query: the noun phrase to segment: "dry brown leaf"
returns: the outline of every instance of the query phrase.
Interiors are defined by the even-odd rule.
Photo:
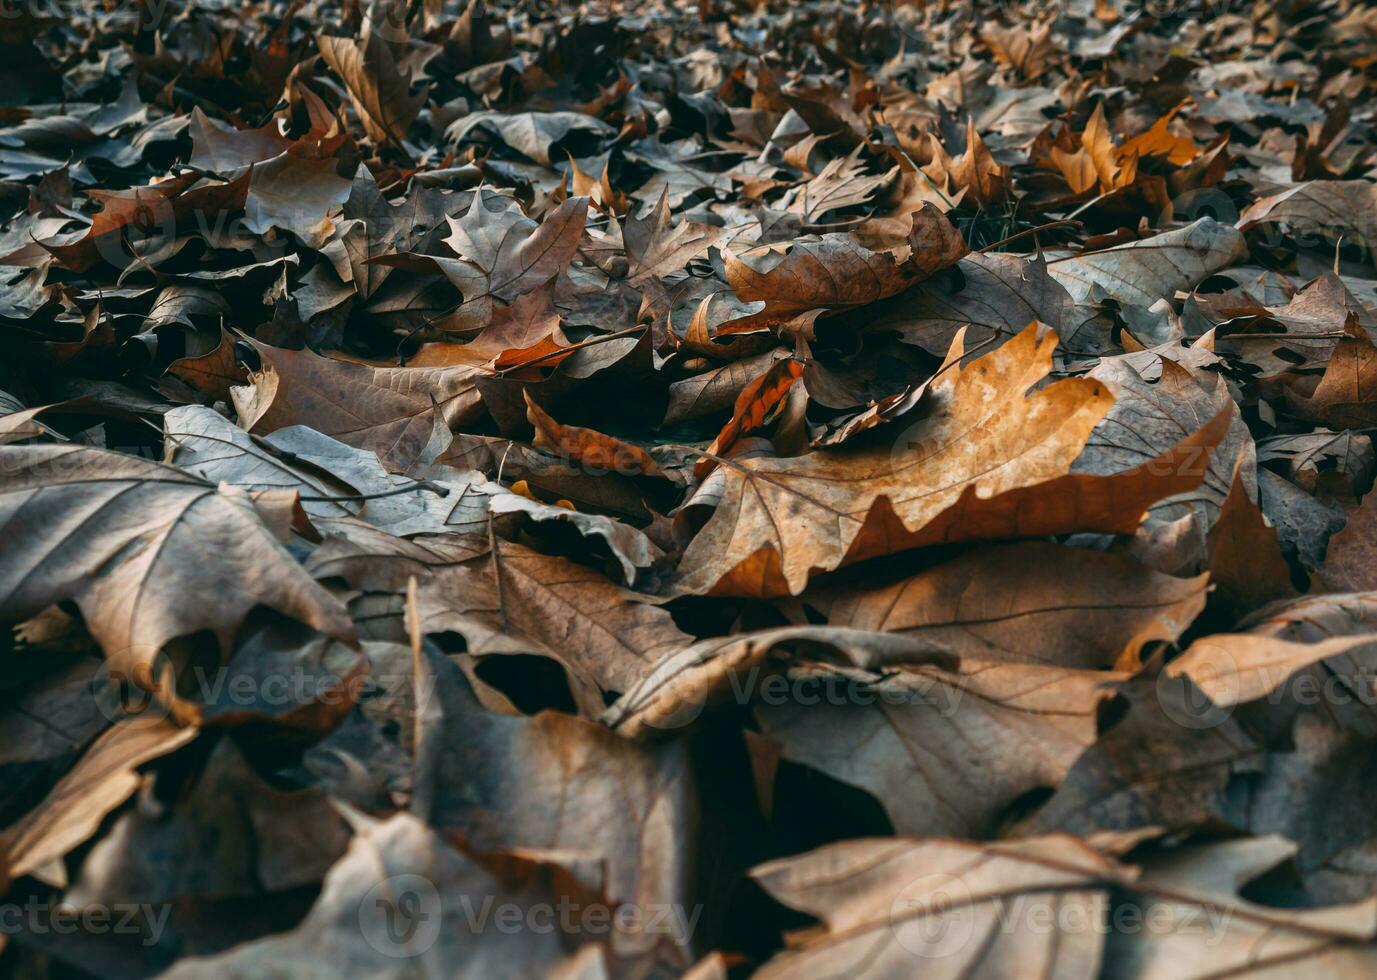
[[[1329,540],[1324,562],[1314,577],[1314,591],[1343,592],[1364,592],[1377,590],[1377,495],[1369,492],[1358,507],[1349,514],[1345,528]]]
[[[172,374],[202,393],[219,400],[230,401],[232,386],[245,384],[247,380],[246,372],[238,362],[235,353],[236,338],[221,327],[219,343],[214,350],[201,356],[180,358],[167,366],[168,373]]]
[[[776,362],[763,374],[747,385],[736,398],[731,418],[710,444],[704,457],[694,466],[694,477],[701,481],[717,465],[712,456],[729,456],[736,442],[767,423],[780,409],[794,384],[803,375],[803,366],[797,360],[787,359]]]
[[[1243,230],[1275,225],[1288,234],[1308,242],[1319,239],[1332,248],[1342,234],[1357,243],[1371,243],[1377,239],[1377,185],[1365,180],[1336,181],[1318,180],[1296,184],[1286,190],[1254,201],[1239,218],[1238,227]]]
[[[589,133],[597,135],[611,135],[610,127],[597,118],[574,112],[528,112],[508,113],[493,111],[481,111],[465,115],[454,122],[445,132],[445,137],[455,145],[462,144],[477,127],[494,132],[509,146],[545,167],[552,167],[551,150],[573,133]],[[564,155],[556,153],[556,158],[562,159]]]
[[[760,376],[774,363],[789,356],[786,351],[776,348],[762,354],[736,361],[673,383],[669,387],[669,402],[662,424],[667,426],[733,409],[736,400],[747,385]]]
[[[213,633],[225,651],[249,610],[261,604],[351,643],[354,627],[341,603],[318,586],[285,550],[246,494],[217,487],[176,468],[132,457],[78,446],[0,447],[4,476],[0,481],[0,514],[6,522],[25,515],[7,549],[11,561],[0,585],[0,615],[22,620],[61,600],[73,600],[82,611],[86,627],[101,646],[114,674],[151,688],[158,683],[155,659],[167,641],[203,630]]]
[[[997,163],[976,128],[973,117],[967,117],[966,149],[957,158],[952,158],[933,135],[930,139],[934,160],[923,168],[925,174],[940,187],[952,187],[963,192],[963,200],[972,202],[979,208],[990,208],[1003,201],[1006,196],[1008,172],[1006,168]]]
[[[593,684],[600,691],[622,692],[661,656],[690,642],[666,611],[590,570],[561,558],[542,555],[520,545],[495,539],[492,552],[452,567],[424,583],[420,591],[422,618],[428,631],[450,630],[467,636],[470,651],[476,654],[528,651],[548,653],[569,668],[583,688]]]
[[[787,209],[800,215],[810,224],[816,224],[830,211],[863,205],[877,194],[895,178],[895,169],[881,175],[866,175],[860,157],[862,147],[857,147],[851,154],[830,160],[818,173],[795,191]]]
[[[1288,403],[1304,417],[1321,422],[1333,429],[1349,428],[1362,429],[1377,425],[1377,349],[1365,330],[1353,321],[1345,326],[1345,335],[1333,350],[1320,382],[1309,397],[1292,392],[1288,394]]]
[[[192,143],[190,165],[227,176],[255,163],[269,160],[287,151],[293,145],[293,141],[282,135],[277,120],[256,128],[242,129],[225,125],[207,115],[198,106],[192,110],[189,127]]]
[[[877,400],[862,411],[840,421],[836,420],[825,430],[811,439],[810,444],[816,448],[841,445],[864,432],[889,423],[909,413],[922,402],[927,386],[923,383]]]
[[[553,658],[568,670],[574,694],[585,708],[602,708],[601,691],[625,691],[657,661],[692,641],[675,626],[672,616],[647,597],[618,586],[594,570],[557,556],[545,555],[515,542],[461,535],[427,536],[408,542],[375,533],[362,535],[357,529],[341,528],[344,536],[332,538],[311,557],[310,570],[318,577],[337,576],[360,588],[393,588],[408,575],[417,575],[420,615],[427,632],[454,632],[464,637],[470,654],[481,656],[528,652]]]
[[[520,968],[534,975],[580,977],[558,972],[576,961],[565,944],[580,942],[576,934],[556,929],[534,941],[530,934],[499,929],[482,910],[485,900],[500,899],[501,907],[522,911],[578,901],[583,905],[598,903],[597,892],[569,889],[573,877],[534,851],[522,856],[470,856],[414,815],[399,813],[382,822],[355,815],[356,833],[346,854],[328,871],[319,896],[303,921],[292,930],[247,943],[217,955],[185,958],[168,975],[179,980],[216,976],[244,980],[275,972],[310,973],[327,960],[349,970],[396,977],[399,963],[474,976]],[[399,926],[411,912],[416,913],[416,929]],[[421,903],[414,906],[399,895],[421,895]],[[405,891],[419,881],[427,884],[424,892]],[[482,914],[484,929],[473,925]]]
[[[1030,81],[1035,80],[1047,71],[1061,53],[1051,38],[1052,25],[1049,21],[1035,27],[1025,24],[1006,26],[996,23],[986,25],[979,32],[980,39],[988,46],[998,60],[1012,69],[1023,78]]]
[[[84,236],[72,244],[40,245],[65,267],[80,272],[90,270],[103,262],[121,268],[138,261],[141,256],[167,246],[182,232],[200,230],[221,215],[244,209],[250,187],[249,174],[224,183],[203,183],[193,174],[125,191],[92,190],[92,197],[103,204]]]
[[[1106,830],[1125,831],[1150,827],[1181,829],[1206,826],[1230,818],[1230,785],[1263,768],[1263,748],[1234,720],[1185,682],[1145,673],[1117,687],[1128,707],[1116,706],[1117,722],[1083,753],[1062,782],[1040,808],[1016,827],[1019,834],[1062,832],[1085,836]]]
[[[1308,493],[1314,494],[1336,484],[1349,496],[1354,496],[1371,483],[1377,459],[1370,436],[1349,431],[1338,432],[1319,429],[1311,433],[1292,435],[1276,435],[1259,441],[1257,448],[1258,463],[1281,463],[1282,475]]]
[[[1047,270],[1079,304],[1106,296],[1123,304],[1147,308],[1163,297],[1171,298],[1177,290],[1189,290],[1211,274],[1235,263],[1244,253],[1244,237],[1235,229],[1207,217],[1199,219],[1188,226],[1125,245],[1050,261]]]
[[[814,602],[826,611],[829,625],[902,634],[964,658],[1085,670],[1137,668],[1139,651],[1149,642],[1179,638],[1204,607],[1208,577],[1173,578],[1114,555],[1037,542],[982,548],[906,579],[878,588],[825,590]]]
[[[829,626],[798,626],[705,639],[665,656],[643,669],[637,682],[601,716],[604,723],[629,738],[644,738],[673,731],[695,722],[705,709],[735,698],[739,704],[748,701],[760,676],[776,672],[798,652],[860,666],[888,663],[935,663],[954,670],[956,661],[949,653],[926,641],[896,634]]]
[[[481,414],[481,400],[474,382],[480,371],[475,367],[380,367],[323,357],[309,350],[293,351],[253,343],[262,365],[250,374],[250,385],[230,389],[241,424],[249,432],[264,434],[292,425],[305,424],[352,446],[374,452],[390,470],[404,471],[419,461],[433,461],[450,443],[450,429]]]
[[[335,160],[306,158],[284,154],[266,163],[255,165],[250,175],[249,191],[244,206],[244,225],[249,231],[265,235],[276,229],[292,233],[312,247],[321,247],[336,230],[334,215],[350,196],[350,180],[338,174]]]
[[[1226,604],[1239,609],[1252,609],[1274,601],[1293,597],[1297,593],[1292,583],[1290,569],[1283,556],[1276,529],[1267,524],[1259,506],[1249,495],[1243,479],[1244,460],[1240,462],[1228,495],[1222,503],[1217,520],[1209,535],[1209,573],[1215,589]]]
[[[1080,147],[1068,146],[1072,137],[1069,133],[1061,137],[1061,142],[1051,147],[1047,161],[1060,172],[1074,195],[1084,195],[1097,187],[1102,194],[1131,187],[1138,178],[1138,162],[1141,157],[1160,155],[1185,157],[1180,163],[1188,163],[1199,152],[1188,138],[1175,136],[1167,128],[1179,107],[1161,118],[1149,130],[1117,147],[1112,139],[1104,112],[1104,103],[1099,102],[1079,139]]]
[[[1239,625],[1242,632],[1206,636],[1195,641],[1184,655],[1167,666],[1167,673],[1174,677],[1187,676],[1217,707],[1226,708],[1270,695],[1300,671],[1320,661],[1330,661],[1330,667],[1359,698],[1370,697],[1373,651],[1377,649],[1373,626],[1377,618],[1377,598],[1370,593],[1351,593],[1301,598],[1291,603],[1271,607]]]
[[[629,262],[626,275],[629,285],[638,286],[658,280],[677,272],[707,249],[721,237],[724,229],[687,220],[673,225],[666,191],[646,217],[641,218],[630,212],[622,224],[622,237]]]
[[[1074,195],[1083,195],[1095,188],[1099,180],[1099,172],[1096,166],[1096,161],[1084,145],[1069,151],[1058,145],[1054,145],[1050,150],[1048,160],[1061,174]]]
[[[1117,401],[1090,436],[1072,471],[1108,475],[1151,461],[1222,413],[1228,418],[1228,432],[1213,451],[1195,462],[1201,481],[1186,493],[1155,502],[1146,521],[1125,548],[1137,558],[1167,573],[1188,574],[1205,567],[1208,538],[1236,473],[1241,476],[1246,494],[1256,495],[1251,436],[1223,378],[1167,356],[1151,355],[1146,367],[1138,367],[1127,357],[1105,358],[1089,375],[1108,384]],[[1146,377],[1154,367],[1159,375],[1151,381]]]
[[[1217,330],[1220,349],[1239,352],[1245,362],[1256,366],[1265,374],[1280,374],[1294,369],[1297,364],[1325,365],[1345,331],[1347,322],[1361,307],[1347,290],[1342,280],[1331,273],[1324,273],[1283,302],[1267,305],[1248,300],[1230,300],[1225,297],[1199,297],[1198,302],[1220,326]]]
[[[904,980],[913,976],[914,962],[941,964],[946,976],[978,975],[1010,976],[1032,967],[1053,976],[1086,980],[1099,975],[1108,906],[1103,888],[1131,874],[1095,847],[1066,835],[982,844],[957,840],[901,838],[846,841],[756,867],[750,874],[776,900],[821,920],[822,926],[796,935],[791,948],[777,955],[756,974],[764,980],[803,976],[863,975],[876,980]],[[1005,909],[1056,909],[1087,925],[1079,931],[1038,928],[1031,917],[1015,916],[1011,928],[1003,926]]]
[[[896,833],[984,838],[994,835],[1006,810],[1026,794],[1056,785],[1099,735],[1099,705],[1115,695],[1111,684],[1127,675],[963,658],[955,671],[935,665],[905,666],[882,673],[803,664],[786,675],[797,698],[764,700],[753,708],[762,732],[788,760],[820,770],[835,779],[870,792],[882,803]]]
[[[1377,904],[1372,899],[1332,907],[1289,908],[1264,905],[1241,896],[1246,887],[1295,858],[1296,844],[1276,835],[1190,846],[1145,860],[1141,875],[1128,886],[1144,922],[1158,923],[1106,946],[1106,969],[1116,975],[1145,978],[1180,977],[1299,975],[1358,977],[1368,974],[1377,962],[1377,948],[1371,941],[1377,930]]]
[[[965,327],[967,344],[973,349],[992,340],[1001,343],[1036,321],[1053,327],[1068,346],[1078,347],[1070,333],[1073,322],[1073,302],[1062,284],[1049,275],[1044,260],[1008,254],[969,254],[954,267],[962,274],[959,290],[940,278],[929,281],[866,310],[867,329],[878,331],[897,330],[906,342],[920,346],[936,356],[945,355],[957,333]]]
[[[447,330],[474,331],[491,323],[497,305],[513,303],[521,294],[535,290],[563,271],[572,259],[582,239],[588,208],[588,198],[570,197],[539,224],[527,217],[513,198],[481,187],[462,219],[448,218],[451,233],[445,240],[459,258],[436,258],[432,260],[452,283],[463,293],[464,303],[440,324]]]
[[[317,788],[297,789],[274,786],[257,773],[233,740],[223,738],[207,749],[208,756],[190,774],[173,766],[141,777],[139,791],[144,802],[158,794],[178,796],[175,812],[159,812],[147,805],[124,808],[114,819],[109,833],[86,853],[65,897],[77,909],[148,901],[195,901],[205,895],[262,901],[289,889],[314,887],[346,849],[350,836],[345,821],[326,794]]]
[[[650,454],[639,447],[588,428],[564,425],[557,422],[537,404],[528,391],[523,391],[528,419],[535,430],[535,446],[573,464],[627,475],[670,478]]]
[[[344,83],[353,106],[368,136],[380,145],[403,146],[408,130],[427,98],[429,85],[414,94],[411,90],[411,73],[398,68],[390,48],[378,33],[370,32],[361,40],[317,34],[316,40],[323,58]]]
[[[403,753],[413,793],[419,780],[430,783],[420,806],[429,823],[502,864],[522,854],[558,862],[568,873],[565,889],[579,882],[614,906],[626,904],[662,911],[663,928],[621,929],[600,938],[617,957],[647,957],[684,968],[698,918],[694,913],[692,872],[698,855],[696,775],[683,740],[652,745],[632,743],[596,724],[557,711],[543,711],[533,716],[488,711],[455,662],[423,646],[418,659],[406,645],[390,644],[375,650],[375,673],[392,677],[401,664],[407,676],[416,671],[421,681],[374,705],[364,725],[372,731],[365,763],[376,766],[387,760],[386,745]],[[333,749],[354,752],[361,743],[337,736]],[[482,778],[454,780],[447,773],[482,774]],[[587,899],[564,891],[570,901]]]
[[[1199,147],[1188,137],[1171,131],[1170,124],[1186,103],[1181,103],[1160,117],[1150,128],[1139,135],[1128,140],[1118,150],[1119,157],[1123,160],[1156,156],[1164,157],[1172,165],[1180,167],[1189,164],[1201,152]]]
[[[93,742],[74,766],[35,808],[5,830],[0,838],[12,857],[6,870],[10,877],[32,874],[65,887],[66,883],[60,860],[95,834],[103,820],[135,793],[140,783],[137,769],[147,762],[177,750],[196,738],[195,728],[180,728],[169,720],[143,715],[120,720]]]
[[[1031,327],[994,352],[943,374],[929,387],[929,409],[890,448],[812,453],[796,458],[739,460],[723,471],[727,484],[722,502],[685,552],[676,586],[680,591],[759,595],[798,594],[813,573],[927,543],[1039,535],[1084,530],[1131,533],[1149,504],[1198,483],[1203,471],[1186,472],[1169,454],[1193,455],[1218,441],[1228,418],[1214,420],[1164,456],[1130,472],[1104,478],[1068,472],[1090,432],[1114,402],[1104,385],[1085,379],[1065,379],[1026,394],[1049,371],[1055,338]],[[959,339],[948,362],[960,359]]]
[[[927,206],[914,214],[904,243],[875,251],[852,235],[836,233],[789,242],[781,255],[772,251],[761,259],[739,257],[728,251],[724,256],[728,281],[741,301],[766,303],[763,311],[733,321],[718,332],[741,332],[768,327],[777,328],[797,318],[808,323],[821,312],[865,305],[893,295],[958,261],[968,251],[960,234],[936,208]]]
[[[573,195],[588,197],[594,206],[605,213],[621,215],[627,214],[631,206],[630,199],[624,194],[614,189],[611,185],[608,174],[608,164],[604,164],[600,177],[596,178],[582,170],[575,159],[570,155],[570,184]]]

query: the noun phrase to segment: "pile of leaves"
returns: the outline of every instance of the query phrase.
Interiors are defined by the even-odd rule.
[[[0,702],[3,969],[24,977],[762,977],[1367,975],[1377,968],[1377,456],[1376,8],[1357,0],[975,2],[280,0],[251,4],[113,1],[11,10],[3,19],[0,106],[0,614],[10,626]]]

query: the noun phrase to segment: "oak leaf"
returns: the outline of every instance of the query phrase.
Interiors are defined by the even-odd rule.
[[[749,260],[727,252],[724,256],[728,281],[742,302],[765,302],[762,312],[737,319],[718,331],[739,332],[766,327],[778,327],[798,317],[808,322],[821,312],[865,305],[895,294],[953,264],[968,251],[960,234],[934,206],[926,205],[912,216],[906,239],[900,244],[873,250],[852,234],[831,233],[788,243],[783,254],[770,254]]]
[[[1085,379],[1065,379],[1025,394],[1048,373],[1055,339],[1032,326],[999,349],[964,366],[953,366],[929,386],[929,409],[892,447],[847,451],[818,451],[797,458],[740,460],[724,470],[726,489],[716,511],[685,551],[676,585],[680,591],[766,595],[800,593],[813,573],[926,543],[1028,536],[1084,530],[1131,533],[1151,502],[1197,484],[1203,472],[1185,473],[1174,453],[1191,454],[1218,441],[1225,419],[1216,419],[1146,466],[1107,478],[1068,473],[1089,434],[1114,402],[1105,385]],[[947,362],[959,361],[962,348],[958,339]]]
[[[129,456],[81,447],[0,447],[4,476],[0,483],[0,519],[10,523],[25,515],[8,547],[12,565],[0,583],[0,614],[15,620],[30,616],[56,601],[71,600],[82,610],[87,628],[104,649],[111,671],[146,686],[154,685],[154,661],[166,641],[203,630],[213,633],[225,651],[248,611],[261,604],[350,643],[354,627],[341,603],[318,586],[277,540],[245,493],[217,490],[215,485],[175,468]]]
[[[433,460],[450,444],[450,426],[479,416],[482,402],[475,386],[477,367],[381,367],[324,357],[309,350],[292,351],[256,343],[252,346],[261,360],[260,369],[251,372],[249,385],[230,389],[243,429],[261,435],[292,425],[305,424],[350,445],[375,452],[387,468],[402,472],[422,459]]]
[[[1137,668],[1139,651],[1149,642],[1179,638],[1204,607],[1208,577],[1173,578],[1114,555],[1037,542],[986,547],[884,587],[824,589],[813,601],[826,612],[829,625],[897,633],[924,641],[961,657],[1087,670]]]
[[[463,294],[465,303],[442,323],[449,330],[476,330],[490,322],[497,304],[509,304],[522,294],[533,290],[564,270],[580,245],[588,208],[588,198],[570,197],[539,224],[528,218],[513,198],[481,187],[461,219],[448,218],[451,233],[445,240],[458,258],[434,258],[434,263]]]
[[[937,665],[903,666],[876,672],[806,664],[788,671],[789,685],[802,693],[797,701],[764,700],[753,708],[763,736],[776,745],[785,758],[872,793],[883,805],[896,833],[984,838],[993,835],[1005,811],[1025,795],[1058,783],[1099,733],[1099,706],[1114,697],[1113,683],[1124,674],[963,658],[955,671]],[[819,704],[804,704],[819,691]]]
[[[1125,245],[1050,261],[1047,268],[1052,277],[1062,284],[1078,303],[1104,296],[1127,305],[1149,307],[1160,298],[1173,296],[1176,291],[1191,289],[1211,274],[1235,263],[1244,254],[1244,240],[1236,229],[1207,217],[1199,219],[1188,226]]]
[[[1196,640],[1181,657],[1166,666],[1169,677],[1189,677],[1216,706],[1227,708],[1268,696],[1288,682],[1296,673],[1325,660],[1328,672],[1337,676],[1346,687],[1355,689],[1359,699],[1367,696],[1377,644],[1372,625],[1377,613],[1377,597],[1367,592],[1304,597],[1289,603],[1272,605],[1239,623],[1240,632],[1209,635]]]
[[[777,901],[822,920],[819,927],[797,936],[792,948],[775,956],[756,975],[763,980],[800,976],[863,975],[881,980],[911,977],[915,960],[941,963],[951,975],[1010,975],[1035,963],[1049,975],[1086,980],[1098,976],[1109,907],[1104,888],[1132,874],[1092,845],[1068,836],[1056,835],[984,844],[958,840],[910,838],[849,840],[758,866],[750,874]],[[1075,931],[1039,928],[1033,917],[1016,916],[1011,929],[1001,923],[1007,908],[1059,908],[1087,927]]]
[[[315,37],[324,60],[344,83],[354,108],[368,136],[380,145],[402,146],[408,130],[427,98],[429,85],[412,94],[410,71],[403,73],[398,67],[389,46],[378,33],[369,31],[361,40],[323,35]]]

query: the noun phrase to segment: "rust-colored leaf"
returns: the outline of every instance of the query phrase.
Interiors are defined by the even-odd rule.
[[[944,374],[929,387],[929,408],[892,446],[862,451],[819,451],[792,459],[744,459],[724,471],[727,487],[724,499],[687,550],[678,587],[684,590],[752,594],[798,594],[813,573],[920,544],[1094,530],[1132,532],[1150,502],[1198,484],[1204,473],[1201,459],[1185,463],[1218,440],[1227,417],[1210,423],[1168,453],[1124,474],[1102,477],[1067,472],[1094,426],[1114,402],[1106,386],[1087,379],[1066,379],[1027,394],[1048,370],[1054,339],[1032,326],[996,351]]]

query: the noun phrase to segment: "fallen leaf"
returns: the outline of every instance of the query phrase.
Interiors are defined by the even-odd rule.
[[[148,687],[159,683],[154,661],[165,642],[205,629],[213,633],[225,650],[248,611],[262,604],[347,642],[353,641],[353,626],[340,602],[319,587],[278,542],[246,494],[218,491],[214,485],[169,466],[84,447],[0,447],[5,476],[0,483],[0,510],[10,522],[22,511],[27,516],[23,535],[10,541],[15,563],[0,589],[0,609],[10,619],[32,616],[51,603],[71,599],[82,611],[86,626],[103,648],[112,672]],[[215,596],[215,602],[184,603],[184,594]],[[204,561],[208,549],[215,549],[218,561]]]
[[[1309,397],[1295,394],[1288,395],[1288,401],[1302,416],[1320,421],[1331,428],[1366,428],[1377,424],[1377,349],[1365,331],[1355,324],[1348,327],[1332,353],[1320,382]]]
[[[945,355],[957,333],[965,327],[967,341],[972,347],[992,341],[1001,342],[1019,333],[1034,321],[1050,325],[1061,335],[1072,325],[1072,302],[1065,288],[1048,274],[1045,261],[1012,255],[979,253],[966,256],[955,266],[963,281],[959,288],[945,288],[941,280],[933,280],[905,292],[867,311],[868,329],[879,331],[896,330],[905,342],[915,344],[938,356]],[[1064,335],[1063,340],[1070,343],[1072,337]]]
[[[1276,529],[1267,524],[1260,508],[1249,496],[1242,478],[1242,466],[1247,464],[1240,464],[1228,494],[1221,507],[1218,518],[1209,535],[1209,566],[1211,580],[1224,601],[1234,608],[1251,609],[1274,601],[1293,597],[1296,591],[1292,583],[1290,569],[1283,556]]]
[[[791,359],[775,361],[766,372],[746,386],[737,397],[731,418],[708,447],[706,454],[695,466],[694,477],[700,481],[717,465],[712,456],[730,455],[732,447],[739,439],[766,424],[767,420],[779,410],[793,385],[804,374],[802,365]]]
[[[1106,250],[1049,261],[1047,268],[1051,276],[1063,285],[1077,303],[1105,296],[1124,304],[1148,307],[1160,297],[1172,297],[1177,290],[1189,290],[1210,275],[1236,262],[1243,255],[1244,239],[1235,229],[1209,218],[1201,218],[1186,227]]]
[[[388,45],[377,32],[369,32],[362,40],[317,34],[316,41],[323,58],[344,83],[354,109],[370,138],[380,144],[403,145],[409,128],[427,99],[428,86],[413,94],[411,73],[400,71]]]
[[[1005,811],[1026,794],[1057,785],[1098,734],[1098,706],[1115,695],[1110,683],[1123,675],[962,658],[959,670],[947,671],[937,666],[902,667],[884,674],[805,665],[788,672],[789,681],[800,693],[796,702],[766,700],[753,708],[763,733],[789,761],[815,768],[842,782],[871,792],[883,805],[896,833],[982,838],[993,836]]]
[[[937,839],[860,839],[832,844],[818,850],[758,866],[750,874],[775,900],[822,920],[822,926],[796,937],[792,948],[777,955],[756,974],[763,978],[856,973],[879,978],[910,977],[915,959],[940,962],[955,974],[989,972],[1000,974],[1032,964],[1060,977],[1090,978],[1098,975],[1108,906],[1103,888],[1123,875],[1115,861],[1084,842],[1062,835],[986,844]],[[1012,929],[1000,925],[1004,910],[1029,906],[1063,910],[1088,926],[1076,933],[1037,928],[1023,915],[1014,919]]]
[[[1084,379],[1064,379],[1027,396],[1026,391],[1046,374],[1056,340],[1031,327],[999,349],[942,375],[929,388],[929,410],[890,448],[834,453],[821,451],[794,458],[741,460],[725,470],[727,488],[721,503],[685,553],[677,589],[725,594],[798,594],[812,573],[924,543],[1095,530],[1123,533],[1135,528],[1147,505],[1181,487],[1193,486],[1204,473],[1186,475],[1161,456],[1137,472],[1102,478],[1067,473],[1092,429],[1114,402],[1103,385]],[[1218,419],[1186,439],[1213,445]],[[1134,493],[1107,493],[1115,481],[1137,488]],[[948,361],[959,360],[959,341]]]
[[[65,855],[86,842],[98,829],[104,819],[136,792],[140,781],[136,770],[144,763],[177,750],[197,737],[195,728],[179,728],[170,721],[137,716],[117,723],[96,739],[68,773],[33,810],[3,831],[3,840],[8,851],[15,856],[8,873],[16,877],[27,874],[49,877]],[[65,886],[65,874],[58,883]]]
[[[539,225],[527,217],[512,198],[481,188],[462,219],[448,218],[451,234],[445,240],[459,258],[433,260],[442,272],[464,294],[464,304],[444,322],[447,330],[471,330],[483,327],[492,320],[496,304],[509,303],[560,273],[572,258],[582,238],[587,211],[587,198],[571,197]]]
[[[851,235],[835,233],[789,243],[782,254],[769,253],[755,263],[729,253],[725,257],[728,281],[739,299],[747,302],[764,301],[764,311],[732,322],[727,329],[730,333],[780,325],[818,311],[859,306],[889,297],[958,261],[968,251],[959,233],[936,208],[928,206],[914,215],[905,242],[893,248],[875,251]]]
[[[475,383],[476,367],[378,367],[323,357],[308,350],[292,351],[254,343],[262,368],[251,372],[249,385],[230,389],[244,429],[262,435],[291,425],[306,424],[349,445],[375,452],[386,467],[401,472],[423,459],[434,460],[450,444],[450,427],[478,415],[481,402]]]
[[[214,976],[249,979],[271,970],[309,971],[318,967],[325,949],[332,960],[379,977],[401,978],[415,961],[476,974],[520,964],[541,974],[571,960],[564,943],[573,937],[554,933],[534,942],[529,935],[499,931],[493,923],[471,924],[463,910],[479,910],[485,901],[501,895],[502,907],[522,911],[559,904],[562,883],[570,880],[559,869],[532,856],[504,861],[488,858],[486,862],[457,849],[412,814],[399,813],[382,822],[358,815],[359,830],[345,855],[331,868],[307,917],[293,930],[237,947],[218,955],[186,958],[168,975],[181,979]],[[396,932],[398,914],[427,915],[417,925],[425,931]],[[564,885],[563,901],[590,900],[585,892],[570,893]]]
[[[572,464],[633,476],[669,477],[649,453],[639,447],[588,428],[564,425],[557,422],[532,399],[528,391],[523,391],[528,418],[535,429],[535,446],[545,450]]]
[[[1034,542],[980,549],[913,576],[879,588],[824,590],[819,599],[830,625],[903,634],[965,658],[1086,670],[1138,667],[1138,650],[1152,641],[1177,639],[1204,608],[1207,578],[1180,579],[1160,574],[1117,556]]]
[[[1377,590],[1377,555],[1374,551],[1374,542],[1377,538],[1377,529],[1374,525],[1377,513],[1377,497],[1367,494],[1360,505],[1349,514],[1347,522],[1342,531],[1330,538],[1323,565],[1318,570],[1315,579],[1315,590],[1333,592],[1364,592]]]
[[[1371,686],[1368,648],[1374,644],[1371,621],[1377,608],[1367,592],[1309,597],[1265,609],[1258,615],[1239,624],[1242,632],[1210,635],[1196,640],[1181,657],[1167,666],[1169,676],[1187,676],[1216,705],[1226,708],[1270,695],[1303,669],[1320,661],[1333,661],[1330,669],[1361,693]]]

